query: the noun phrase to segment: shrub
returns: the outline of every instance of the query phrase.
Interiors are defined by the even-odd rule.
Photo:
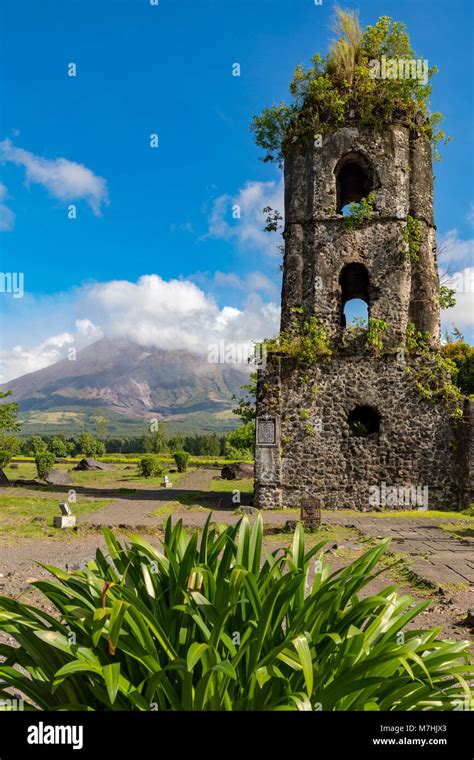
[[[169,433],[166,424],[161,419],[157,424],[153,421],[153,426],[150,435],[146,434],[144,436],[144,443],[145,451],[157,454],[166,452],[169,438]]]
[[[105,444],[102,441],[95,439],[90,433],[84,432],[81,435],[79,443],[82,454],[86,457],[98,457],[103,456],[106,452]]]
[[[357,227],[361,226],[365,223],[371,220],[373,213],[373,207],[375,199],[375,193],[371,192],[366,198],[362,198],[359,203],[353,202],[349,204],[349,214],[345,217],[344,222],[345,228],[348,230],[352,230]]]
[[[456,305],[456,290],[445,285],[441,285],[439,292],[439,299],[440,309],[444,310],[452,308]]]
[[[241,426],[229,433],[226,439],[225,450],[226,456],[232,458],[238,457],[253,458],[255,447],[255,419]]]
[[[429,600],[417,603],[409,596],[399,596],[393,586],[371,593],[366,590],[377,575],[376,564],[388,546],[385,540],[346,567],[332,573],[321,554],[324,542],[305,551],[302,525],[297,526],[291,547],[276,549],[263,560],[263,525],[260,516],[251,528],[246,517],[233,527],[211,528],[209,517],[201,533],[188,534],[180,523],[166,522],[162,552],[137,535],[123,546],[108,529],[105,533],[108,557],[99,548],[86,569],[69,572],[43,565],[55,578],[33,583],[59,614],[59,618],[11,597],[0,597],[0,629],[16,642],[1,644],[0,698],[8,698],[11,687],[24,695],[26,709],[55,710],[302,710],[450,710],[473,701],[466,681],[474,669],[468,665],[468,642],[439,640],[440,629],[410,631],[410,624],[429,604]],[[308,592],[310,565],[314,575]]]
[[[100,440],[96,440],[95,443],[95,456],[98,457],[103,457],[106,453],[106,447],[104,442]]]
[[[71,457],[74,457],[76,452],[76,445],[73,440],[69,442],[66,442],[66,445],[67,455]]]
[[[225,452],[225,459],[228,461],[242,461],[242,459],[252,459],[253,455],[250,451],[244,452],[226,443]]]
[[[9,452],[10,456],[15,456],[20,453],[21,447],[21,443],[19,438],[15,434],[11,434],[0,430],[0,450],[2,451]]]
[[[65,442],[61,438],[57,437],[53,437],[49,443],[48,448],[56,457],[67,457],[68,451]]]
[[[141,458],[137,465],[137,469],[138,473],[141,477],[150,477],[162,475],[163,469],[162,465],[156,457],[150,454],[145,456]]]
[[[38,477],[43,480],[48,470],[52,468],[55,462],[55,457],[53,453],[49,451],[45,451],[37,453],[35,457],[35,461]]]
[[[0,450],[0,469],[1,469],[5,468],[9,464],[12,457],[12,453],[10,451],[4,450]]]
[[[10,462],[13,456],[14,456],[20,451],[20,440],[16,435],[0,430],[0,470],[3,470]]]
[[[315,366],[320,360],[329,358],[332,354],[332,350],[328,334],[324,325],[320,324],[314,315],[306,319],[303,307],[293,307],[291,310],[292,314],[289,330],[283,330],[275,337],[264,341],[266,351],[270,354],[275,353],[309,366]]]
[[[36,456],[36,454],[42,453],[47,450],[47,444],[42,438],[37,436],[32,436],[30,443],[30,453],[32,456]]]
[[[388,324],[383,320],[373,318],[369,318],[367,333],[367,343],[371,350],[376,354],[380,354],[383,350],[384,346],[383,341],[383,336],[388,328]]]
[[[471,397],[474,393],[474,347],[466,343],[462,340],[448,342],[441,347],[441,353],[444,358],[453,362],[456,368],[454,375],[454,382],[463,394]]]
[[[188,452],[182,451],[176,451],[173,455],[178,471],[179,472],[185,472],[187,469],[188,463],[190,456]]]

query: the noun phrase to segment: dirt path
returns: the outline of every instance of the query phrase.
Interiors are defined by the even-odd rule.
[[[82,518],[83,524],[99,528],[103,526],[140,530],[145,530],[150,527],[156,528],[161,527],[167,516],[165,511],[173,505],[173,513],[178,519],[185,517],[199,509],[205,514],[202,520],[198,520],[198,526],[204,523],[209,509],[227,512],[235,510],[236,505],[232,503],[232,494],[226,492],[222,493],[211,491],[211,482],[218,472],[214,469],[199,469],[185,475],[174,488],[162,489],[139,489],[133,495],[117,499],[107,507]],[[187,506],[181,504],[184,496],[189,497],[194,492],[196,496],[196,504],[191,503]],[[164,511],[162,515],[152,516],[152,512],[160,509]],[[231,514],[232,522],[236,516]]]
[[[92,534],[79,538],[67,538],[60,541],[56,540],[50,540],[26,539],[11,546],[0,546],[0,595],[22,597],[23,601],[30,602],[34,597],[36,602],[41,595],[29,589],[29,584],[35,580],[52,577],[46,570],[38,566],[38,562],[70,570],[77,569],[85,562],[93,558],[97,548],[105,548],[105,543],[102,536]]]

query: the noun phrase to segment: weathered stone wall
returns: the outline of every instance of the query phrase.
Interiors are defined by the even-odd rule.
[[[269,415],[275,430],[275,446],[257,435],[255,501],[262,508],[299,505],[303,497],[322,497],[326,508],[373,509],[372,487],[428,488],[428,508],[463,506],[471,493],[474,480],[472,460],[472,430],[474,414],[470,406],[465,423],[456,427],[442,401],[430,403],[421,397],[414,379],[417,359],[403,353],[407,324],[412,321],[418,330],[430,332],[434,347],[439,343],[439,289],[433,209],[433,184],[430,142],[401,125],[378,131],[348,126],[324,137],[322,148],[318,143],[292,153],[285,158],[285,241],[281,328],[288,331],[294,320],[293,308],[303,306],[306,317],[313,315],[326,327],[335,351],[331,359],[306,368],[286,358],[270,357],[266,369],[258,373],[257,416]],[[368,276],[367,297],[369,317],[387,322],[383,354],[378,358],[366,347],[365,338],[348,346],[342,318],[343,295],[340,282],[341,271],[346,264],[364,265]],[[350,231],[338,209],[338,176],[346,160],[356,161],[364,170],[366,184],[375,195],[372,219]],[[347,414],[357,406],[369,406],[380,414],[380,431],[366,437],[351,437]],[[409,215],[421,224],[421,245],[416,261],[407,257],[404,233]],[[417,508],[417,504],[395,505]]]
[[[439,338],[439,286],[436,262],[435,229],[433,219],[433,188],[430,145],[424,138],[410,137],[408,128],[395,126],[382,133],[367,129],[345,128],[325,137],[322,147],[312,146],[303,153],[292,154],[285,162],[285,251],[282,293],[282,328],[287,327],[291,317],[291,308],[302,305],[322,319],[332,330],[339,327],[340,303],[339,275],[345,264],[356,262],[365,265],[370,275],[371,286],[370,317],[387,320],[393,342],[400,341],[408,321],[413,321],[418,329],[430,331],[435,343]],[[341,159],[350,153],[366,160],[375,198],[371,224],[347,232],[342,215],[336,214],[337,170]],[[418,262],[406,260],[404,254],[406,247],[403,234],[409,214],[422,224],[422,243]]]
[[[464,406],[464,417],[459,429],[459,442],[458,447],[459,455],[460,477],[460,497],[462,506],[468,506],[474,502],[474,401],[466,399]]]
[[[458,460],[457,431],[444,404],[427,402],[421,396],[412,377],[406,373],[407,365],[416,371],[416,359],[408,364],[392,356],[377,358],[361,353],[333,358],[314,367],[299,368],[289,359],[271,359],[261,376],[259,386],[258,412],[278,415],[280,426],[280,444],[263,457],[260,450],[257,455],[257,504],[264,508],[299,505],[303,497],[322,497],[325,508],[371,509],[377,506],[371,500],[373,486],[428,487],[428,508],[457,508],[459,501],[459,485],[463,465]],[[369,405],[380,413],[380,432],[367,437],[351,437],[347,419],[349,412],[358,405]],[[386,508],[416,508],[422,505],[410,502],[406,504],[388,504]]]
[[[285,327],[289,319],[289,309],[295,306],[305,305],[307,312],[316,314],[332,334],[340,329],[341,293],[339,278],[343,265],[351,263],[359,263],[364,265],[370,273],[370,302],[369,313],[372,318],[385,320],[388,324],[387,337],[392,344],[400,343],[405,332],[409,316],[411,288],[411,263],[403,259],[404,240],[403,235],[404,223],[397,221],[377,221],[347,233],[342,219],[331,222],[308,223],[303,226],[293,225],[287,237],[287,245],[294,250],[288,257],[289,268],[285,270],[284,284],[285,304],[282,326]],[[300,293],[291,292],[289,277],[293,280],[301,280]],[[301,250],[298,257],[294,255],[295,237]]]

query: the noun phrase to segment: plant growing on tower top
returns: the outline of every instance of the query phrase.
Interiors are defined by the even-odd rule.
[[[374,25],[362,30],[357,13],[336,7],[334,27],[336,36],[325,58],[318,53],[311,58],[311,67],[297,66],[290,85],[291,102],[287,104],[283,102],[264,109],[261,115],[254,117],[251,127],[257,144],[264,152],[263,161],[273,161],[282,164],[283,158],[295,145],[313,140],[315,134],[322,134],[354,123],[379,129],[398,123],[408,126],[430,139],[435,160],[439,158],[437,144],[449,140],[439,126],[442,114],[430,110],[431,79],[437,70],[415,56],[404,24],[383,15]]]

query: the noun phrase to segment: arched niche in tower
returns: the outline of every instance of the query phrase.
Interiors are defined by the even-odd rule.
[[[339,283],[341,290],[341,307],[340,322],[342,327],[346,327],[348,322],[347,317],[348,306],[352,301],[352,306],[356,307],[354,313],[362,318],[362,323],[358,318],[357,323],[361,326],[367,327],[368,323],[370,304],[370,280],[367,268],[361,263],[353,262],[347,264],[343,267],[339,276]],[[363,307],[365,303],[365,310]]]
[[[377,410],[370,406],[362,405],[356,407],[349,412],[347,419],[351,437],[366,437],[380,433],[380,416]]]
[[[354,202],[359,204],[363,197],[365,199],[374,188],[374,173],[371,165],[368,159],[360,153],[356,152],[350,152],[343,156],[337,164],[334,171],[336,179],[336,212],[339,214],[343,213],[344,208]]]

